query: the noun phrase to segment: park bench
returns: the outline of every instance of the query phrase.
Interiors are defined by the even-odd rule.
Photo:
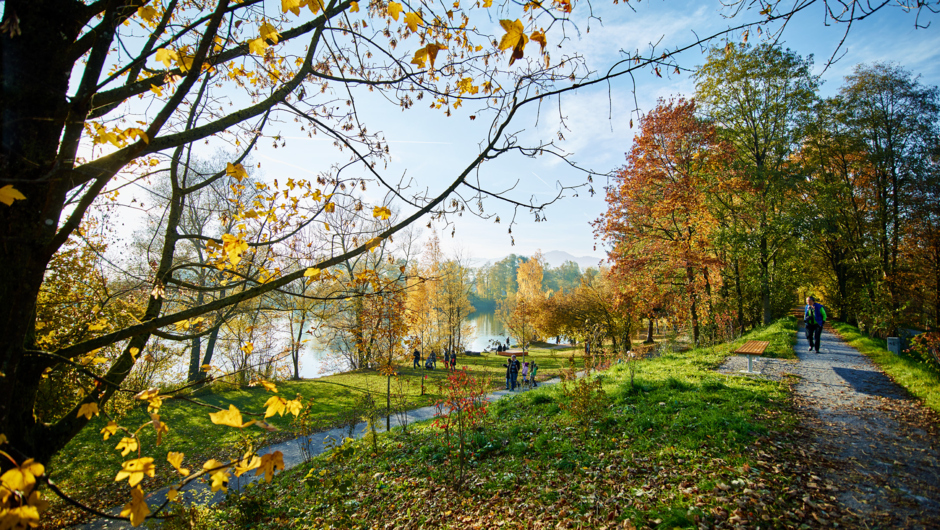
[[[733,353],[746,356],[748,360],[748,368],[746,371],[742,370],[741,373],[756,374],[761,373],[753,371],[753,357],[760,357],[764,352],[769,344],[769,341],[747,341]]]

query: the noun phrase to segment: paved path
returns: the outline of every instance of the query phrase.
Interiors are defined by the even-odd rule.
[[[262,455],[277,451],[282,452],[286,470],[304,462],[304,452],[313,455],[321,454],[334,444],[343,440],[349,436],[349,431],[343,427],[268,446],[257,452]],[[225,497],[225,493],[220,491],[213,494],[207,485],[199,479],[187,485],[179,494],[183,502],[207,502],[211,504],[221,502]],[[104,519],[98,519],[88,523],[72,527],[89,530],[110,529],[128,529],[133,528],[128,521]],[[407,416],[407,424],[430,419],[434,417],[436,409],[433,405],[408,411]],[[230,492],[237,491],[262,477],[256,477],[252,471],[239,477],[232,476],[228,486]],[[166,501],[167,487],[150,493],[146,500],[153,511]],[[499,390],[486,395],[486,399],[491,402],[507,397],[518,395],[520,391],[514,392]],[[369,428],[364,421],[354,427],[352,437],[357,439],[362,437]],[[561,381],[558,377],[538,384],[539,386],[556,384]],[[401,425],[400,419],[393,414],[391,421],[393,428]],[[108,512],[117,516],[122,508],[116,507]],[[384,418],[377,427],[378,432],[384,432]]]
[[[859,517],[870,528],[940,528],[940,442],[937,416],[890,379],[866,357],[829,331],[823,332],[820,354],[808,352],[808,343],[801,329],[795,348],[799,361],[760,359],[755,369],[763,371],[762,377],[778,379],[789,373],[799,378],[794,387],[794,399],[802,421],[800,428],[806,436],[809,453],[820,456],[816,474],[835,485],[834,500]],[[742,357],[729,359],[721,371],[730,373],[747,366]]]

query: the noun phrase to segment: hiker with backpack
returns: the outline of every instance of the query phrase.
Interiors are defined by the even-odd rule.
[[[806,337],[809,343],[809,351],[820,352],[820,343],[823,326],[827,319],[827,315],[824,306],[818,303],[812,295],[806,298],[806,305],[804,309],[804,320]]]

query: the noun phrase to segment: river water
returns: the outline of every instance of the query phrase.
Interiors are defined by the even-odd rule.
[[[472,351],[480,351],[492,347],[492,342],[497,340],[505,344],[507,335],[506,330],[493,311],[487,312],[478,311],[473,313],[465,320],[473,325],[473,334],[469,341],[468,349]],[[334,371],[325,370],[326,364],[324,358],[327,350],[325,345],[315,340],[311,340],[301,358],[301,378],[314,378],[335,373]]]

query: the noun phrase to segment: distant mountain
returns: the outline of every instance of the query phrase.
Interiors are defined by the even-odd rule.
[[[567,261],[572,261],[578,264],[582,271],[588,268],[598,268],[599,263],[606,259],[601,257],[585,256],[577,257],[567,252],[554,250],[543,254],[546,263],[553,268],[559,267]],[[475,262],[471,265],[475,267],[489,266],[509,256],[498,259],[493,259],[480,262]]]
[[[589,268],[598,268],[599,263],[606,258],[601,257],[585,256],[577,257],[567,252],[563,251],[554,250],[542,254],[547,264],[554,268],[558,267],[568,261],[572,261],[578,264],[583,271]]]

